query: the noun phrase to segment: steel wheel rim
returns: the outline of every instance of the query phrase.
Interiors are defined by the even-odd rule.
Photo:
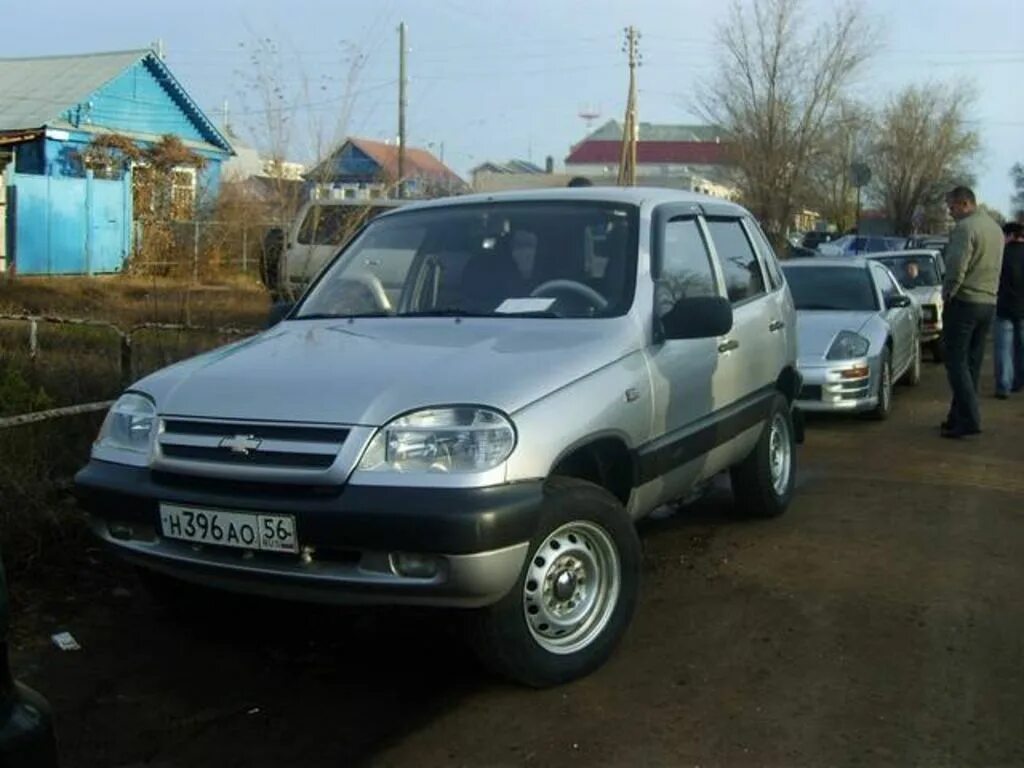
[[[789,436],[789,426],[783,414],[776,414],[771,425],[769,439],[769,468],[773,488],[777,496],[781,497],[785,495],[789,483],[792,465],[792,448]]]
[[[574,521],[561,526],[551,533],[531,556],[523,586],[523,611],[531,636],[543,649],[556,654],[571,654],[588,646],[600,635],[610,620],[618,599],[621,586],[621,570],[618,552],[609,534],[598,525],[585,521]]]

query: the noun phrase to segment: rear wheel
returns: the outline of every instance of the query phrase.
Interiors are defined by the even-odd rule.
[[[585,481],[569,478],[552,478],[546,488],[541,520],[517,583],[499,602],[474,613],[474,644],[480,658],[499,674],[530,686],[543,687],[567,682],[591,673],[605,662],[630,623],[638,593],[641,552],[636,530],[621,503],[604,489]]]
[[[773,401],[767,424],[756,446],[748,456],[731,470],[731,482],[738,511],[745,515],[757,517],[773,517],[782,514],[786,509],[792,497],[795,485],[796,457],[796,443],[790,403],[783,395],[778,394]]]

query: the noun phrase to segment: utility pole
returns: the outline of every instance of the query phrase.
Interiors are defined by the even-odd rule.
[[[406,29],[405,23],[401,22],[399,26],[399,94],[398,117],[398,165],[397,170],[398,180],[397,197],[404,198],[405,174],[406,136],[405,120],[406,106],[406,39],[405,35]]]
[[[636,71],[641,59],[638,49],[640,34],[632,25],[625,29],[626,39],[623,49],[628,53],[629,69],[629,91],[624,122],[622,143],[617,183],[621,186],[633,186],[636,182],[636,162],[638,137]]]

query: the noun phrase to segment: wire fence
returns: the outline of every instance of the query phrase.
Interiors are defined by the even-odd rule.
[[[228,274],[250,275],[265,282],[268,264],[277,259],[283,240],[283,225],[275,222],[253,222],[196,220],[171,222],[160,226],[152,225],[148,228],[140,221],[135,222],[133,240],[137,247],[131,258],[130,267],[140,272],[191,277],[194,282],[207,277]]]
[[[135,379],[139,372],[137,361],[135,338],[143,332],[169,332],[213,335],[221,339],[246,337],[257,333],[261,329],[228,326],[214,327],[169,323],[145,322],[123,328],[109,321],[41,315],[17,314],[0,314],[0,321],[8,323],[23,323],[29,327],[25,342],[29,359],[35,361],[40,355],[39,329],[42,324],[65,327],[98,328],[110,333],[117,340],[118,356],[116,367],[121,388],[128,387]],[[103,400],[0,417],[0,430],[32,423],[102,410],[110,406],[113,400]]]

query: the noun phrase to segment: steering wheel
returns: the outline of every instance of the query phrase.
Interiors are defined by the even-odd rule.
[[[530,294],[531,297],[546,297],[547,293],[552,292],[556,293],[563,292],[571,293],[582,298],[591,304],[596,309],[603,312],[608,306],[608,301],[599,293],[591,287],[577,281],[566,279],[554,279],[545,282],[534,288]]]

